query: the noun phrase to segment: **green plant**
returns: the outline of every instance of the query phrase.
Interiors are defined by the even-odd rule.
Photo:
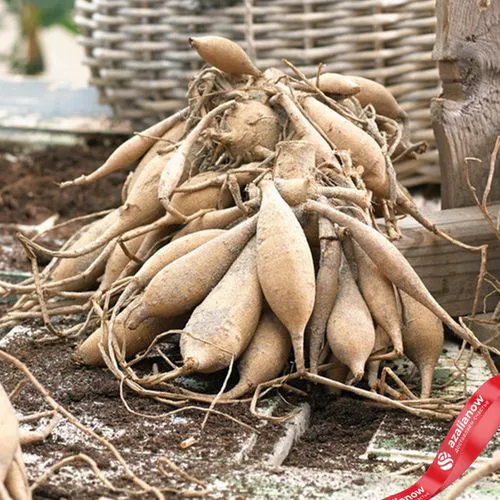
[[[18,14],[20,31],[10,56],[10,63],[13,71],[25,74],[38,74],[44,71],[44,59],[38,36],[40,28],[47,27],[56,24],[61,25],[73,32],[77,31],[70,15],[73,8],[74,0],[5,0],[11,10]]]

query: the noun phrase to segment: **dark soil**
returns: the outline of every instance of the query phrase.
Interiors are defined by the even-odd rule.
[[[371,439],[387,411],[373,406],[366,402],[346,395],[340,398],[336,396],[326,394],[319,388],[311,402],[312,411],[310,428],[305,432],[299,444],[288,457],[283,465],[296,466],[304,466],[331,470],[334,463],[336,469],[347,470],[359,470],[367,464],[358,459],[366,450]]]
[[[123,171],[114,173],[89,186],[61,190],[56,183],[89,173],[98,167],[109,155],[118,144],[114,142],[98,143],[93,142],[85,146],[51,147],[38,150],[26,149],[11,145],[0,145],[0,223],[38,224],[57,212],[63,220],[117,206],[120,202],[120,190],[127,173]]]
[[[14,224],[33,225],[41,223],[54,214],[60,215],[57,223],[76,217],[119,206],[121,199],[121,187],[127,175],[127,171],[116,172],[87,187],[60,189],[57,183],[91,172],[101,164],[117,146],[118,142],[108,140],[104,143],[89,142],[86,146],[62,146],[39,149],[25,149],[17,145],[0,145],[0,271],[30,271],[30,266],[24,251],[15,236],[19,229]],[[51,232],[46,238],[39,239],[39,243],[54,247],[54,243],[61,244],[84,223],[79,222]],[[49,261],[42,256],[39,262],[42,266]]]
[[[30,265],[25,253],[21,245],[16,238],[17,229],[13,227],[0,227],[0,271],[30,271]]]
[[[220,410],[259,430],[257,444],[247,462],[236,464],[233,459],[251,433],[238,424],[218,415],[211,415],[199,442],[184,451],[180,447],[180,443],[191,436],[199,437],[204,414],[198,411],[184,410],[174,417],[166,415],[172,408],[125,390],[125,399],[132,410],[142,415],[135,415],[126,410],[119,394],[119,384],[107,369],[77,367],[69,358],[79,341],[73,340],[41,343],[22,334],[7,345],[7,351],[25,362],[58,402],[99,433],[112,433],[106,435],[141,478],[153,485],[189,488],[182,478],[168,470],[166,477],[158,471],[158,458],[165,455],[196,477],[208,479],[234,473],[244,474],[245,468],[258,463],[272,448],[284,431],[283,427],[271,424],[264,424],[251,415],[247,404],[217,406]],[[386,412],[350,396],[336,397],[318,389],[309,401],[312,407],[311,426],[289,456],[284,465],[326,470],[374,471],[381,466],[379,462],[360,459]],[[61,421],[62,431],[58,427],[43,443],[22,447],[25,455],[43,457],[44,463],[27,461],[28,472],[32,481],[59,459],[80,453],[91,456],[116,486],[129,488],[133,485],[128,481],[110,453],[66,423]],[[96,499],[103,495],[116,497],[88,474],[85,466],[77,465],[75,469],[65,469],[36,491],[35,499],[70,498]],[[27,385],[13,403],[20,414],[26,415],[47,409],[48,405],[32,386]],[[0,363],[0,381],[8,391],[13,389],[22,375],[6,363]],[[415,426],[393,426],[397,435],[417,432],[423,420],[411,418]],[[274,414],[284,414],[292,410],[293,406],[282,400]],[[303,401],[284,392],[283,396],[292,405]],[[143,415],[165,415],[165,420],[149,420]],[[147,365],[157,362],[162,370],[160,358],[154,358]],[[392,412],[395,417],[408,420],[407,416]]]
[[[158,457],[168,456],[195,477],[222,476],[236,470],[245,470],[246,464],[237,465],[231,459],[251,432],[222,416],[212,414],[198,443],[183,451],[179,444],[191,436],[199,436],[204,414],[194,410],[184,410],[176,416],[165,416],[172,408],[125,390],[126,401],[135,412],[148,415],[164,415],[165,420],[153,420],[128,412],[120,398],[118,383],[108,370],[77,367],[70,358],[78,342],[74,340],[40,343],[25,336],[8,345],[8,351],[26,363],[55,399],[88,425],[99,432],[104,428],[111,433],[109,439],[144,480],[156,486],[188,487],[179,475],[169,470],[164,476],[158,469]],[[56,183],[92,171],[108,156],[117,144],[93,144],[86,147],[60,147],[27,152],[11,146],[0,150],[0,270],[30,270],[22,248],[14,242],[17,229],[6,227],[5,223],[38,224],[57,212],[62,220],[120,205],[120,189],[127,172],[116,173],[89,187],[60,190]],[[379,467],[379,462],[360,459],[384,417],[390,420],[390,427],[399,441],[415,447],[415,436],[421,435],[426,422],[395,411],[388,412],[348,395],[338,398],[319,389],[309,398],[312,409],[310,426],[283,465],[331,470],[369,471]],[[27,466],[32,481],[59,459],[79,453],[89,454],[118,487],[132,487],[109,452],[71,428],[68,436],[56,431],[40,445],[24,447],[24,453],[44,457],[46,465],[28,461]],[[81,480],[65,471],[37,490],[35,498],[95,499],[104,496],[116,496],[94,480]],[[254,462],[270,451],[283,431],[282,427],[271,424],[264,425],[251,415],[247,404],[218,406],[219,410],[259,429],[257,444],[250,457]],[[32,386],[26,386],[14,403],[17,411],[25,415],[49,408],[43,399]],[[6,363],[0,362],[0,381],[9,392],[22,377],[20,373]],[[46,244],[59,244],[75,230],[74,226],[41,241]],[[441,422],[427,437],[436,441],[436,450],[449,425]],[[293,408],[283,401],[275,412],[283,415]],[[302,401],[283,392],[284,397],[293,405]],[[161,367],[161,359],[155,358],[147,366],[155,362]],[[0,316],[5,305],[0,303]],[[61,423],[62,428],[68,429],[68,424]]]
[[[238,424],[218,415],[210,415],[200,442],[184,451],[180,450],[180,443],[191,436],[199,436],[204,413],[186,410],[175,416],[165,416],[165,420],[149,420],[143,416],[134,415],[127,410],[120,399],[118,383],[108,370],[77,367],[70,358],[77,341],[60,341],[53,343],[39,343],[21,335],[9,344],[7,350],[27,364],[34,374],[45,386],[57,401],[95,430],[101,433],[103,428],[116,433],[108,438],[119,450],[136,471],[140,472],[141,478],[155,485],[172,486],[175,479],[182,488],[182,478],[170,471],[165,478],[158,470],[158,457],[166,456],[177,461],[177,465],[185,467],[189,473],[202,478],[212,473],[223,474],[229,468],[239,468],[229,458],[239,450],[242,437],[247,437],[251,434]],[[22,447],[25,454],[35,453],[47,460],[51,466],[57,459],[84,452],[92,457],[104,472],[113,476],[112,481],[118,486],[133,487],[119,470],[110,453],[99,446],[96,441],[83,436],[71,426],[70,432],[56,432],[40,444]],[[38,490],[35,498],[80,498],[93,499],[109,492],[97,482],[72,480],[61,482],[61,478],[56,477]],[[17,411],[25,416],[48,408],[43,399],[32,386],[27,385],[14,402]],[[136,395],[130,391],[125,391],[126,401],[135,412],[150,415],[164,415],[173,408]],[[218,409],[252,426],[262,426],[261,422],[252,417],[246,405],[218,406]],[[11,391],[22,377],[20,373],[6,363],[0,362],[0,381],[7,391]],[[40,475],[40,467],[27,462],[31,481]],[[64,421],[63,429],[69,428]]]

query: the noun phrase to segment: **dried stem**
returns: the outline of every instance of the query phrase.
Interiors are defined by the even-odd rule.
[[[500,456],[498,456],[464,477],[452,486],[444,500],[452,500],[457,498],[468,488],[494,472],[500,470]]]
[[[129,478],[144,491],[154,494],[157,498],[163,500],[164,496],[156,487],[151,486],[136,475],[132,470],[116,447],[105,438],[101,436],[91,429],[80,422],[74,415],[52,398],[49,392],[38,380],[31,372],[26,365],[13,356],[0,349],[0,359],[12,365],[24,374],[53,409],[63,416],[73,425],[86,434],[100,443],[100,445],[108,449],[120,464]]]

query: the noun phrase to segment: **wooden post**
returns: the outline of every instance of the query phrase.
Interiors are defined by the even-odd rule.
[[[486,182],[491,154],[497,137],[500,133],[500,0],[485,1],[481,0],[436,0],[437,34],[433,57],[437,61],[443,90],[441,96],[433,100],[431,107],[433,124],[440,156],[442,180],[442,205],[444,209],[474,205],[474,201],[465,180],[464,163],[466,156],[481,159],[482,165],[475,162],[470,166],[470,178],[481,197]],[[500,201],[500,158],[498,158],[496,179],[493,184],[490,201]]]

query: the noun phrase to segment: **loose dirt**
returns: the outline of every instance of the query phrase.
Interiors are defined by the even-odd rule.
[[[85,146],[50,147],[41,149],[25,148],[15,145],[0,144],[0,271],[30,271],[30,265],[24,251],[16,238],[16,234],[20,229],[15,224],[31,226],[41,223],[54,214],[60,215],[57,223],[79,216],[119,206],[121,198],[121,186],[128,171],[116,172],[96,183],[86,187],[70,188],[61,190],[57,183],[90,172],[99,166],[118,144],[117,140],[100,142],[89,140]],[[51,232],[38,242],[53,247],[60,245],[84,223],[77,222]],[[44,266],[49,260],[40,255],[39,263]]]
[[[167,456],[196,477],[205,478],[213,474],[222,474],[233,468],[244,467],[230,461],[252,432],[225,417],[211,413],[203,433],[201,427],[205,413],[197,410],[183,410],[176,414],[166,414],[173,408],[146,398],[142,398],[125,389],[124,398],[136,415],[128,411],[120,399],[119,384],[107,369],[90,369],[77,366],[69,359],[78,342],[73,340],[40,343],[36,341],[42,329],[19,327],[14,339],[9,336],[0,342],[0,346],[27,364],[35,375],[46,387],[54,398],[84,423],[108,439],[116,446],[142,479],[159,486],[187,487],[181,478],[167,468],[167,476],[158,470],[158,458]],[[131,487],[110,452],[63,420],[46,440],[39,444],[24,447],[30,480],[34,480],[58,459],[84,452],[92,457],[118,487]],[[36,498],[97,498],[110,492],[88,474],[88,469],[77,464],[75,473],[62,472],[38,490]],[[26,415],[50,408],[32,386],[27,385],[13,402],[18,414]],[[236,405],[221,405],[216,408],[256,428],[264,425],[251,415],[246,404]],[[0,382],[10,392],[22,378],[20,372],[3,362],[0,366]],[[197,437],[200,442],[185,450],[180,449],[180,443],[191,436]],[[159,419],[147,419],[147,415],[158,415]]]
[[[114,173],[91,186],[72,188],[61,190],[57,183],[90,172],[99,166],[119,142],[99,143],[91,140],[84,146],[52,147],[35,150],[31,148],[27,150],[15,145],[0,145],[0,170],[2,174],[0,178],[0,223],[38,224],[55,213],[59,214],[62,220],[81,215],[117,206],[120,202],[120,187],[126,176],[126,171]]]
[[[202,434],[201,428],[205,413],[198,410],[183,410],[176,414],[167,414],[172,408],[125,390],[125,400],[136,415],[126,409],[120,397],[119,384],[108,370],[78,367],[71,360],[71,354],[81,339],[47,342],[36,341],[44,331],[39,323],[29,323],[17,329],[17,336],[1,346],[27,364],[54,397],[84,423],[108,439],[120,450],[135,472],[148,482],[159,487],[195,488],[168,468],[161,472],[158,459],[165,455],[195,477],[217,484],[218,479],[228,475],[245,476],[250,468],[257,466],[284,432],[283,427],[263,422],[251,416],[248,404],[217,406],[219,410],[259,430],[257,443],[246,462],[238,463],[233,459],[253,433],[222,415],[211,414]],[[12,146],[0,148],[0,270],[28,270],[29,266],[22,249],[14,244],[17,229],[4,225],[9,223],[38,224],[57,212],[63,220],[83,214],[117,206],[120,202],[120,186],[127,172],[116,173],[87,188],[60,190],[55,183],[93,171],[117,144],[90,144],[85,147],[52,148],[29,152]],[[385,472],[402,466],[360,459],[387,412],[359,399],[346,395],[340,398],[318,389],[308,400],[312,408],[311,425],[282,465],[315,471],[353,471],[352,484],[360,485],[359,471]],[[117,487],[131,487],[130,483],[109,452],[63,420],[44,442],[23,449],[31,482],[59,459],[80,453],[90,455]],[[93,477],[87,466],[77,465],[63,470],[37,491],[35,499],[117,497]],[[402,441],[410,443],[425,426],[425,421],[391,410],[390,416],[395,435]],[[18,414],[27,415],[49,407],[31,386],[26,385],[14,402]],[[0,367],[0,381],[9,392],[23,378],[13,367],[3,363]],[[275,414],[285,414],[303,400],[283,392]],[[74,231],[74,225],[41,241],[56,245]],[[218,374],[209,380],[208,392],[215,392],[220,386],[225,374]],[[200,440],[184,451],[179,444],[193,435]],[[443,422],[441,431],[432,433],[437,446],[449,425]],[[158,357],[150,359],[147,368],[157,364],[161,370],[166,368]],[[248,495],[252,491],[231,491],[231,495],[242,493]],[[0,330],[0,340],[6,332]]]

